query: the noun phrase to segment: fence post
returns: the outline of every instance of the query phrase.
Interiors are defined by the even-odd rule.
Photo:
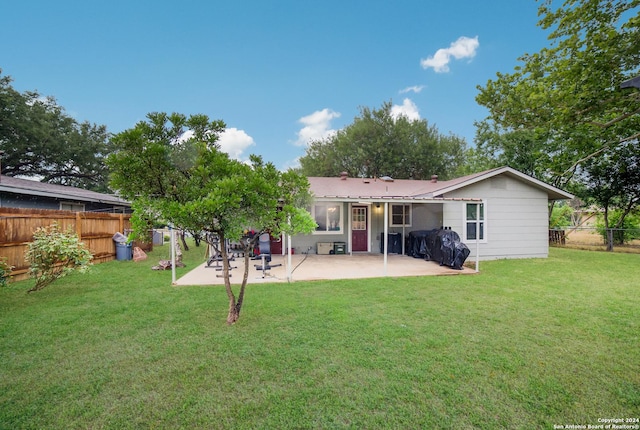
[[[81,241],[82,239],[82,227],[81,223],[82,221],[80,216],[80,212],[76,212],[75,217],[75,224],[76,222],[75,228],[76,234]]]

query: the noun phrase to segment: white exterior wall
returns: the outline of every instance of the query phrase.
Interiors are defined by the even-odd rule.
[[[411,205],[412,210],[411,225],[404,228],[396,226],[391,226],[391,221],[389,221],[388,231],[391,233],[402,233],[405,239],[411,231],[437,229],[443,226],[443,207],[442,203],[404,203]],[[373,214],[371,227],[372,229],[372,252],[380,252],[381,247],[379,242],[383,239],[384,225],[384,203],[381,203],[381,208],[376,208],[372,204]],[[391,211],[391,206],[392,202],[389,202],[389,211]]]
[[[346,203],[342,203],[343,220],[342,232],[333,232],[313,233],[302,235],[303,234],[295,235],[292,239],[292,246],[295,250],[295,253],[302,254],[302,253],[317,254],[317,242],[342,242],[347,243],[349,236],[348,232],[350,215],[349,210],[349,205]]]
[[[485,240],[480,242],[480,260],[508,258],[546,258],[548,254],[548,196],[546,192],[513,178],[501,175],[464,188],[448,194],[443,197],[480,198],[485,201]],[[465,202],[447,202],[444,206],[443,220],[444,225],[459,233],[464,242],[465,229]],[[465,241],[471,252],[469,259],[475,258],[476,241]]]

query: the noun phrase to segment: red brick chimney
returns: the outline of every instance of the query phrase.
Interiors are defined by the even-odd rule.
[[[340,173],[340,179],[342,180],[346,180],[348,176],[348,172],[344,171]]]
[[[438,181],[438,175],[432,175],[431,178],[431,183],[437,183]]]

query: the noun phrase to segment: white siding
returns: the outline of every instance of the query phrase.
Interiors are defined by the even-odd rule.
[[[539,257],[544,258],[548,256],[548,198],[547,193],[518,180],[504,176],[498,176],[453,192],[444,197],[482,198],[486,202],[485,227],[486,241],[480,243],[480,258],[484,260],[506,258],[524,258]],[[461,202],[448,202],[445,206],[443,215],[445,224],[464,237],[464,212],[465,204]],[[468,241],[467,245],[471,251],[470,259],[475,257],[476,241]]]
[[[443,226],[443,207],[442,203],[411,203],[412,209],[412,221],[411,225],[404,228],[400,227],[388,227],[390,233],[402,233],[405,240],[410,231],[438,229]],[[379,252],[381,248],[380,242],[383,238],[384,226],[384,221],[383,210],[384,204],[378,209],[374,209],[372,220],[372,252]]]

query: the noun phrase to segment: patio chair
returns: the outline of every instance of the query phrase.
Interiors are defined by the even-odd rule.
[[[267,274],[267,270],[269,270],[273,267],[277,267],[283,264],[270,264],[271,260],[271,241],[269,233],[264,233],[259,236],[258,248],[259,250],[259,256],[261,260],[261,265],[255,265],[255,269],[263,271],[262,277],[265,278]]]

